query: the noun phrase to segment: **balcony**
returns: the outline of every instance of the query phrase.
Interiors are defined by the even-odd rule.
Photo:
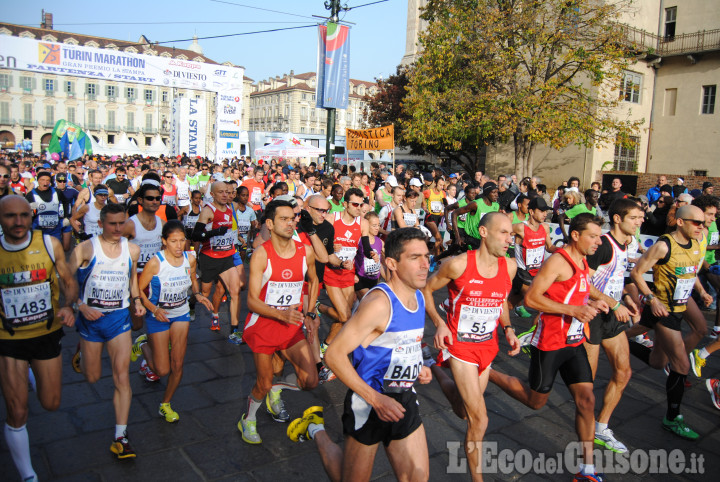
[[[87,93],[85,98],[86,98],[87,101],[93,101],[97,100],[97,94],[93,94]]]
[[[145,105],[149,107],[153,106],[154,102],[155,101],[151,100],[145,99]]]
[[[0,125],[7,126],[11,126],[15,124],[15,119],[7,117],[4,117],[0,118]]]
[[[42,122],[41,125],[44,128],[54,128],[55,124],[55,121],[46,120]]]
[[[139,129],[137,127],[131,126],[126,126],[124,130],[125,130],[126,133],[138,133]]]
[[[127,104],[135,104],[136,99],[134,98],[127,98],[126,101]]]
[[[24,127],[35,127],[35,122],[31,119],[21,119],[20,121],[20,125]]]
[[[693,54],[720,50],[720,29],[710,30],[678,35],[670,38],[663,37],[641,30],[628,26],[623,26],[626,40],[635,50],[642,51],[647,51],[648,55],[652,55],[662,57]]]
[[[108,103],[116,103],[117,101],[116,97],[112,96],[113,97],[108,97]]]
[[[45,96],[48,97],[54,97],[55,95],[55,91],[49,90],[45,90]]]
[[[116,132],[120,130],[118,126],[114,124],[108,124],[105,126],[105,130],[109,132]]]
[[[70,99],[75,99],[76,97],[76,93],[72,92],[68,92],[67,94],[67,98]]]
[[[157,133],[157,129],[156,128],[152,128],[144,127],[141,131],[145,134],[155,134]]]
[[[32,93],[32,88],[26,87],[22,89],[24,94],[29,95],[33,94]]]
[[[170,106],[170,102],[168,101],[161,101],[160,104],[161,107],[168,107]]]

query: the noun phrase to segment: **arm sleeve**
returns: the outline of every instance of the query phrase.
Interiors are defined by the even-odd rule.
[[[361,238],[361,242],[363,250],[363,252],[365,257],[370,259],[371,257],[372,248],[369,241],[369,237],[367,236],[362,236]]]
[[[602,236],[602,243],[594,254],[587,257],[588,266],[595,271],[601,265],[608,263],[612,259],[613,251],[609,241],[606,237]]]

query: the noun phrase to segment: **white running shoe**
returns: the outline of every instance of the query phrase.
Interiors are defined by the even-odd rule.
[[[599,445],[603,446],[608,449],[614,452],[619,453],[626,453],[628,450],[626,446],[621,442],[616,439],[612,430],[606,427],[602,432],[595,432],[595,438],[594,442]]]

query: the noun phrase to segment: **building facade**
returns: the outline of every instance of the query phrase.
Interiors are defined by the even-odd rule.
[[[168,148],[172,121],[171,105],[174,98],[185,97],[204,101],[208,119],[216,119],[217,92],[169,85],[153,85],[123,80],[98,79],[71,75],[20,70],[6,62],[0,64],[0,147],[8,147],[24,140],[31,140],[34,153],[43,151],[49,143],[54,125],[61,118],[80,125],[99,143],[112,148],[124,134],[136,143],[140,151],[145,151],[158,137]],[[0,43],[3,36],[12,36],[68,45],[88,47],[112,51],[163,57],[182,63],[187,61],[233,67],[230,63],[220,64],[204,56],[196,38],[189,50],[154,45],[143,36],[136,43],[55,30],[45,15],[42,27],[31,27],[0,22]],[[205,145],[214,147],[216,135],[213,122],[209,122],[203,135],[206,139]],[[243,77],[244,99],[248,94],[253,79]],[[247,118],[239,120],[242,130],[247,130]]]
[[[313,134],[324,135],[326,131],[327,117],[327,110],[316,107],[316,73],[312,72],[296,74],[291,70],[289,74],[260,81],[253,85],[246,107],[246,117],[249,121],[249,131],[281,132],[300,134]],[[372,82],[350,79],[350,86],[348,108],[336,110],[336,136],[345,136],[345,128],[360,129],[365,126],[365,103],[363,99],[366,95],[375,95],[377,91],[377,84]]]
[[[627,37],[636,47],[637,61],[624,72],[619,95],[621,102],[614,114],[620,119],[645,120],[630,149],[616,144],[578,148],[574,145],[560,151],[539,145],[534,155],[535,175],[540,176],[550,187],[571,176],[579,176],[585,186],[596,178],[595,173],[602,170],[657,172],[680,175],[720,176],[720,114],[717,107],[717,86],[720,80],[720,0],[635,0],[622,20],[627,26]],[[417,37],[423,26],[419,9],[426,0],[408,0],[406,52],[401,62],[408,66],[418,55]],[[486,155],[486,169],[491,175],[514,172],[514,146],[505,144],[488,147]]]

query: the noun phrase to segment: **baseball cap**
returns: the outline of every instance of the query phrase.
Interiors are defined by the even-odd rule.
[[[392,186],[390,187],[394,187],[398,186],[398,183],[396,178],[394,175],[390,175],[386,178],[385,183],[388,183]]]
[[[65,174],[57,174],[55,177],[55,182],[66,182],[67,180],[67,178]]]
[[[409,185],[412,186],[418,187],[422,187],[422,185],[421,181],[417,178],[413,178],[409,181]]]
[[[289,202],[293,207],[297,206],[297,201],[293,195],[288,194],[286,195],[281,195],[274,198],[273,200],[284,201]]]
[[[458,177],[457,173],[452,173],[449,176],[449,178],[452,178],[450,179]]]
[[[710,182],[704,182],[702,186],[702,190],[704,190],[708,188],[709,187],[713,187],[713,184]]]
[[[546,211],[551,210],[552,210],[552,208],[548,206],[546,202],[542,197],[539,196],[532,199],[529,204],[529,209],[537,210],[538,209]]]

